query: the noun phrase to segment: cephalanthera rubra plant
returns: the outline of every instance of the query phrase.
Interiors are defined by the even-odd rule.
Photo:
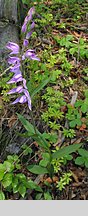
[[[11,50],[11,51],[10,55],[9,53],[8,64],[11,65],[10,71],[13,72],[13,77],[8,82],[8,84],[14,83],[18,83],[19,85],[15,88],[14,88],[8,92],[8,94],[12,94],[16,93],[21,94],[22,92],[22,95],[17,98],[12,104],[21,103],[26,103],[27,101],[29,109],[31,110],[31,100],[30,95],[27,88],[26,83],[26,81],[23,76],[23,71],[22,64],[25,59],[28,58],[31,60],[35,60],[39,61],[40,59],[36,56],[35,52],[36,51],[32,49],[28,49],[29,41],[29,39],[32,33],[35,26],[35,24],[32,20],[33,15],[35,11],[34,7],[32,7],[28,12],[28,13],[25,19],[22,27],[21,30],[24,34],[22,49],[19,46],[19,45],[13,42],[8,42],[7,46],[7,49]],[[30,26],[30,32],[27,32],[27,26],[30,21],[33,23]]]
[[[54,167],[52,163],[53,158],[54,159],[61,158],[74,152],[78,149],[80,148],[81,144],[72,145],[62,148],[59,150],[53,153],[52,152],[52,151],[49,144],[44,137],[44,134],[41,134],[35,126],[32,114],[32,111],[31,98],[26,85],[26,80],[23,75],[24,73],[23,68],[23,64],[24,60],[28,58],[31,60],[35,60],[40,61],[40,59],[36,56],[35,51],[36,50],[30,49],[28,47],[29,43],[29,39],[32,34],[35,24],[33,20],[33,15],[35,11],[34,7],[32,7],[28,12],[23,24],[21,30],[23,34],[23,41],[22,48],[17,44],[13,42],[8,42],[7,46],[5,47],[11,51],[9,55],[8,62],[9,65],[11,65],[10,70],[10,72],[13,72],[13,76],[8,82],[8,84],[15,83],[17,83],[17,87],[12,89],[8,92],[8,94],[12,94],[16,93],[20,95],[17,98],[12,104],[20,103],[22,104],[27,102],[30,112],[32,119],[33,124],[32,124],[23,117],[22,115],[18,114],[18,117],[24,126],[27,132],[27,136],[31,136],[42,148],[41,149],[42,153],[41,153],[43,158],[45,158],[41,161],[40,161],[39,165],[31,165],[27,167],[30,172],[37,174],[43,174],[48,173],[51,179],[54,173]],[[28,33],[28,23],[31,22],[30,26],[30,30]]]

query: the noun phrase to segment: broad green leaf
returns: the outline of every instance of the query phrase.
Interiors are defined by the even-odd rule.
[[[0,163],[0,181],[3,179],[5,170],[5,166],[4,165]]]
[[[11,172],[14,168],[14,167],[13,163],[6,161],[2,164],[5,166],[6,172]]]
[[[18,191],[18,186],[14,186],[16,187],[13,187],[13,193],[17,193]]]
[[[27,155],[32,153],[32,149],[29,147],[30,148],[26,148],[24,151],[24,155]]]
[[[12,163],[14,161],[13,156],[9,155],[7,157],[8,161]]]
[[[49,192],[45,192],[47,193],[44,193],[44,199],[47,200],[52,200],[52,198]]]
[[[28,4],[27,5],[29,4],[29,0],[22,0],[23,5],[24,4]]]
[[[26,180],[26,176],[22,173],[20,173],[15,176],[22,182]]]
[[[43,153],[42,156],[44,158],[40,161],[39,165],[45,167],[47,166],[50,161],[50,154],[48,153]]]
[[[72,120],[72,122],[71,120],[69,124],[71,128],[74,128],[76,125],[76,120]]]
[[[18,183],[18,178],[16,176],[13,178],[12,185],[12,186],[16,186]]]
[[[73,159],[72,155],[68,155],[65,157],[63,157],[67,160],[72,160]]]
[[[50,158],[50,154],[48,153],[42,153],[43,158],[49,162]]]
[[[34,189],[37,191],[42,192],[42,188],[34,182],[31,180],[29,180],[26,185],[26,187],[33,190]]]
[[[75,106],[76,108],[81,106],[83,104],[83,100],[78,100],[75,104]]]
[[[35,198],[37,200],[41,200],[42,194],[43,193],[38,193]]]
[[[76,120],[76,124],[79,126],[81,126],[82,122],[81,122],[80,118],[77,118]]]
[[[87,169],[88,167],[88,157],[85,161],[85,165]]]
[[[3,178],[2,183],[3,187],[5,188],[9,186],[10,186],[11,182],[12,184],[12,180],[13,174],[11,173],[6,173]]]
[[[87,100],[88,98],[88,89],[85,90],[85,96]]]
[[[47,166],[49,162],[49,161],[43,159],[43,161],[42,159],[39,163],[40,166],[47,167]]]
[[[22,184],[21,184],[18,189],[19,192],[22,197],[24,198],[24,197],[26,193],[26,187]]]
[[[48,173],[48,170],[44,167],[42,167],[38,165],[29,165],[27,168],[29,171],[35,174],[44,174]]]
[[[0,192],[0,200],[5,200],[5,196],[3,192],[1,190]]]
[[[16,177],[15,176],[12,182],[13,192],[13,193],[17,193],[18,191],[18,178]]]
[[[21,169],[21,165],[20,164],[17,164],[15,165],[16,169],[19,169],[17,170]]]
[[[66,147],[64,147],[57,151],[52,154],[52,158],[55,159],[56,158],[60,158],[70,154],[76,151],[80,148],[82,144],[74,144]]]
[[[83,165],[85,161],[83,157],[77,157],[75,160],[75,164],[79,165]]]
[[[86,113],[88,110],[88,99],[86,99],[81,107],[81,111],[84,113]]]
[[[41,90],[43,89],[45,85],[47,85],[51,78],[52,77],[47,78],[49,79],[43,80],[42,81],[39,85],[39,86],[35,88],[31,95],[31,98],[33,98],[35,94],[36,94]]]
[[[86,157],[88,158],[88,151],[84,149],[79,149],[78,152],[81,156]]]
[[[4,172],[2,171],[0,171],[0,182],[2,180],[4,176]]]

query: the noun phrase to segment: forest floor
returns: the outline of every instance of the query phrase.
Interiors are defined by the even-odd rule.
[[[27,85],[30,93],[33,97],[32,105],[33,109],[34,120],[39,131],[44,134],[44,136],[48,141],[51,147],[52,151],[57,151],[57,149],[74,143],[78,144],[82,143],[82,146],[87,152],[88,148],[88,4],[85,0],[81,3],[67,3],[67,1],[63,1],[62,3],[57,3],[60,1],[44,1],[44,3],[34,3],[36,11],[35,21],[36,25],[35,31],[32,36],[30,41],[31,47],[36,48],[37,55],[40,57],[40,62],[30,62],[30,64],[25,65],[26,73]],[[42,175],[31,174],[25,167],[29,164],[38,164],[41,159],[41,150],[37,142],[30,138],[21,136],[19,135],[25,132],[24,128],[19,121],[17,117],[16,112],[24,115],[27,120],[31,121],[27,105],[21,105],[13,106],[9,104],[13,97],[6,94],[10,88],[6,83],[9,77],[3,76],[1,82],[1,94],[0,98],[1,108],[1,143],[2,147],[1,152],[0,162],[6,160],[7,155],[21,155],[23,145],[32,146],[32,155],[28,154],[22,155],[21,162],[21,172],[38,184],[43,189],[43,193],[34,191],[28,190],[24,198],[20,198],[19,194],[10,192],[4,189],[7,199],[38,199],[69,200],[88,200],[88,160],[85,165],[81,163],[79,164],[75,163],[75,158],[79,155],[75,152],[71,160],[68,159],[65,164],[59,160],[58,165],[54,160],[54,168],[56,168],[53,179],[50,178],[48,174]],[[71,181],[61,190],[56,185],[63,173],[72,171]],[[31,82],[29,78],[30,71],[32,71],[30,76]],[[50,75],[52,79],[48,80]],[[36,87],[36,92],[34,92]],[[27,5],[26,9],[28,9]]]

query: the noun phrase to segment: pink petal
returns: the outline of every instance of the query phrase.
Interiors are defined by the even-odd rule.
[[[8,94],[18,93],[22,93],[23,89],[23,87],[21,86],[16,87],[18,88],[14,88],[7,93]]]
[[[26,81],[23,77],[23,85],[25,89],[27,89],[26,82]]]
[[[33,22],[30,27],[30,29],[33,29],[35,27],[35,23]]]
[[[17,57],[13,56],[15,57],[9,57],[8,62],[10,64],[20,63],[20,59],[21,58]]]
[[[29,42],[27,39],[24,39],[23,44],[23,46],[26,46],[24,47],[28,46]]]
[[[21,96],[21,97],[19,101],[19,103],[23,103],[27,102],[27,99],[25,95]]]
[[[15,101],[10,104],[14,104],[18,103],[21,97],[18,97]]]

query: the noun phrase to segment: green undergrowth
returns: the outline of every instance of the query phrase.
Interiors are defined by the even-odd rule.
[[[88,88],[87,84],[88,80],[88,43],[86,37],[87,29],[85,21],[88,8],[87,3],[83,0],[78,1],[56,0],[48,2],[42,1],[32,1],[22,0],[23,4],[25,4],[27,9],[34,5],[35,7],[36,13],[34,17],[36,25],[30,41],[30,48],[35,49],[40,60],[40,62],[35,61],[25,60],[24,69],[25,67],[25,77],[27,81],[27,86],[32,99],[32,103],[35,125],[31,123],[32,116],[31,111],[29,114],[30,118],[28,119],[28,110],[27,110],[25,105],[22,111],[17,104],[17,116],[19,121],[19,125],[16,130],[19,137],[27,138],[31,138],[28,144],[21,145],[19,153],[14,155],[8,155],[5,159],[0,162],[0,200],[9,199],[14,199],[16,195],[18,199],[29,199],[28,194],[35,200],[49,200],[60,199],[60,195],[66,190],[67,186],[72,184],[73,180],[73,175],[72,170],[67,168],[74,166],[76,170],[78,166],[84,169],[88,168],[88,152],[84,145],[88,140]],[[5,73],[0,79],[1,96],[4,100],[4,104],[13,99],[13,96],[8,96],[7,93],[11,87],[5,83],[9,80],[10,75],[7,77]],[[72,99],[76,91],[77,95],[78,95],[74,103],[72,105]],[[85,136],[85,140],[80,138],[80,143],[76,143],[77,139]],[[81,30],[81,23],[84,23],[85,28]],[[36,178],[39,177],[40,179],[39,183],[36,183]],[[23,133],[20,132],[20,127],[23,128]],[[23,111],[27,114],[23,117]],[[26,8],[25,10],[25,16],[26,14]],[[12,108],[14,110],[13,105]]]

